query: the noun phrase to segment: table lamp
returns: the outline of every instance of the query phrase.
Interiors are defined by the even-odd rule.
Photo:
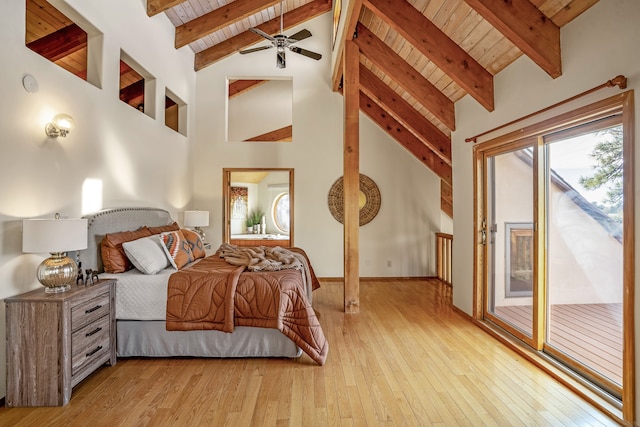
[[[205,227],[209,225],[209,211],[200,211],[197,210],[193,211],[184,211],[184,223],[185,227],[193,227],[195,232],[199,234],[203,242],[204,242],[205,233],[201,229],[200,227]]]
[[[67,256],[65,252],[70,251],[86,249],[88,245],[88,236],[87,219],[61,219],[59,214],[56,214],[54,219],[23,219],[23,253],[40,253],[49,252],[51,256],[43,261],[37,268],[37,279],[45,288],[45,292],[50,293],[64,292],[70,289],[78,274],[76,262]]]

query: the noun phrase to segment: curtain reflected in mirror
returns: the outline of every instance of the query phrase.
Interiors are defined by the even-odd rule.
[[[244,78],[234,79],[228,78],[227,83],[227,141],[232,142],[292,142],[293,100],[292,78],[272,79],[250,79]]]
[[[224,242],[242,246],[291,246],[293,241],[293,169],[223,169],[223,183],[225,191],[224,204],[225,225],[224,236]]]
[[[232,220],[243,220],[247,219],[249,213],[248,210],[248,187],[231,187],[230,190],[231,210],[231,214],[230,216]]]

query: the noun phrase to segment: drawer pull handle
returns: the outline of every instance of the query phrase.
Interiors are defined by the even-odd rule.
[[[86,357],[89,357],[93,355],[99,351],[104,347],[101,346],[99,346],[90,352],[86,354]]]
[[[98,305],[94,307],[85,311],[85,314],[88,314],[93,312],[101,308],[102,306],[103,305]]]
[[[85,337],[89,337],[97,333],[102,330],[102,327],[97,327],[97,328],[90,332],[86,333]]]

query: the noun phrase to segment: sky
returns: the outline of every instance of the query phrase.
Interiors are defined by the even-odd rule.
[[[602,203],[607,197],[606,193],[608,189],[604,186],[594,190],[587,190],[578,182],[581,176],[589,177],[594,173],[596,162],[589,155],[593,150],[599,139],[594,132],[565,140],[551,144],[550,152],[550,166],[566,181],[579,192],[590,202],[595,202]]]

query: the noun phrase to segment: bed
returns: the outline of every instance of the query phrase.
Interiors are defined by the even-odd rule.
[[[167,294],[172,292],[169,284],[170,280],[177,281],[176,269],[170,266],[154,274],[143,274],[136,268],[120,273],[105,273],[101,251],[101,243],[106,234],[137,230],[144,226],[162,228],[175,223],[167,210],[153,208],[119,208],[104,210],[87,216],[89,241],[87,249],[79,252],[78,257],[83,269],[93,269],[98,271],[101,278],[116,278],[116,309],[117,353],[119,357],[169,357],[173,356],[208,357],[274,357],[299,358],[304,350],[316,363],[323,364],[328,350],[326,342],[317,348],[318,354],[312,355],[302,342],[302,347],[294,342],[291,331],[283,330],[282,325],[278,328],[271,322],[260,327],[246,326],[240,321],[236,320],[231,332],[195,327],[191,330],[167,330]],[[179,273],[185,273],[211,262],[219,266],[218,256],[208,251],[207,256],[185,266]],[[312,281],[305,281],[305,289],[300,292],[308,296],[308,304],[310,308],[313,288],[319,284],[311,268]],[[257,273],[242,271],[238,277],[248,280],[257,277]],[[313,333],[324,339],[318,322]],[[261,274],[269,275],[268,271]]]

